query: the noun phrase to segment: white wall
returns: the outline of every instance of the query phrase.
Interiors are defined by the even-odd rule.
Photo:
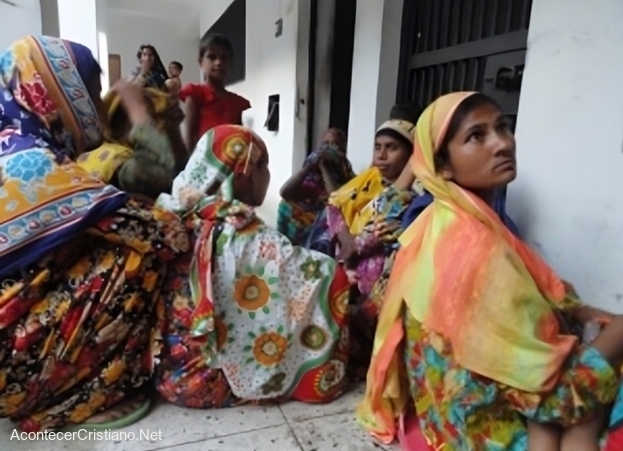
[[[16,6],[12,6],[4,3],[0,3],[0,51],[3,51],[10,46],[13,42],[32,34],[37,35],[41,34],[42,28],[41,13],[41,9],[39,0],[11,0]]]
[[[244,114],[242,122],[261,136],[266,143],[270,156],[271,183],[265,203],[258,211],[259,215],[268,222],[274,225],[276,217],[277,207],[280,200],[279,189],[292,173],[293,167],[300,167],[305,150],[305,113],[299,107],[299,95],[305,96],[307,87],[301,72],[306,66],[297,55],[297,48],[301,47],[305,36],[300,36],[299,29],[299,8],[306,9],[308,1],[286,0],[262,0],[260,1],[247,1],[246,60],[246,79],[227,88],[249,99],[253,108]],[[216,0],[204,3],[201,13],[200,25],[200,36],[204,34],[227,8],[231,4],[231,0]],[[267,131],[264,126],[268,111],[268,95],[280,94],[280,130],[276,133]],[[274,22],[283,17],[283,34],[276,39]]]
[[[391,107],[395,103],[400,45],[400,35],[403,0],[358,0],[355,30],[355,42],[353,60],[353,72],[350,111],[348,154],[356,173],[370,167],[376,129],[388,118]]]
[[[79,43],[89,48],[97,59],[99,55],[99,50],[97,30],[97,5],[95,0],[83,0],[79,1],[71,0],[58,0],[58,8],[60,37],[67,40]]]
[[[573,282],[586,302],[623,314],[623,27],[623,2],[616,0],[534,0],[530,27],[526,69],[523,82],[517,130],[519,178],[509,189],[509,210],[527,236],[528,241],[535,246],[563,277]]]
[[[197,32],[199,25],[198,5],[194,2],[174,1],[165,2],[161,0],[109,0],[109,7],[107,20],[108,38],[108,49],[111,54],[117,54],[121,55],[122,76],[129,76],[138,64],[136,54],[141,44],[151,44],[156,48],[166,68],[174,59],[185,65],[182,77],[184,83],[196,82],[200,80],[198,65],[199,39]]]

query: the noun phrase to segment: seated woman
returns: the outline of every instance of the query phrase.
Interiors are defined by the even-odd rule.
[[[349,342],[347,324],[348,283],[345,275],[332,258],[294,245],[276,230],[265,225],[255,216],[253,208],[262,204],[269,184],[268,151],[260,138],[248,129],[233,125],[222,125],[213,129],[201,139],[186,168],[174,181],[173,196],[161,195],[157,205],[182,215],[194,234],[194,250],[178,261],[165,287],[167,322],[163,323],[164,348],[156,379],[157,388],[165,399],[177,405],[200,408],[225,407],[242,403],[276,402],[291,399],[307,402],[330,402],[344,391]]]
[[[311,227],[325,208],[328,198],[332,193],[354,177],[351,165],[346,156],[346,134],[335,127],[327,131],[318,150],[309,155],[300,171],[295,174],[281,187],[280,194],[283,200],[279,205],[277,227],[280,233],[284,235],[295,245],[303,244],[309,235]]]
[[[152,88],[145,88],[119,80],[104,99],[105,112],[100,113],[106,119],[105,141],[98,149],[80,155],[77,161],[80,166],[92,174],[128,193],[143,195],[155,200],[162,192],[170,192],[173,180],[186,164],[189,156],[181,136],[180,125],[183,115],[178,103],[165,93]],[[97,86],[89,88],[94,92],[101,92],[101,86],[98,80],[92,79]]]
[[[166,273],[166,261],[187,250],[188,237],[184,228],[174,215],[142,208],[128,199],[126,194],[90,175],[73,162],[75,157],[100,145],[102,139],[101,94],[90,89],[101,74],[98,64],[86,47],[54,38],[30,37],[16,43],[0,56],[0,213],[0,417],[9,417],[29,432],[84,422],[94,415],[118,404],[150,380],[156,353],[154,327],[156,320],[157,294]]]
[[[455,93],[439,98],[425,111],[417,126],[413,165],[415,174],[435,200],[401,236],[401,244],[385,295],[375,339],[375,351],[369,372],[365,398],[358,410],[358,420],[383,442],[391,442],[397,431],[396,420],[412,408],[432,449],[458,450],[598,450],[598,434],[617,394],[623,350],[623,319],[581,305],[574,293],[534,251],[510,232],[493,209],[496,190],[503,188],[516,177],[515,140],[500,109],[488,96],[472,93]],[[583,324],[591,322],[609,323],[590,346],[581,345],[558,318],[563,313]]]

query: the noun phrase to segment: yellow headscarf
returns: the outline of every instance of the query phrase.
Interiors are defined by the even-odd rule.
[[[482,200],[472,193],[437,175],[434,159],[457,107],[473,93],[454,93],[440,98],[427,108],[418,122],[414,147],[413,166],[416,176],[435,198],[433,204],[423,212],[401,237],[401,248],[394,263],[376,333],[373,356],[369,371],[365,398],[358,409],[358,420],[382,441],[391,442],[396,432],[395,419],[402,413],[409,396],[405,388],[403,358],[399,346],[404,336],[403,316],[406,312],[426,329],[438,333],[449,341],[457,363],[468,370],[503,384],[528,392],[545,392],[553,387],[568,356],[576,344],[576,337],[561,334],[554,310],[563,307],[567,298],[566,286],[540,257],[508,231],[494,211]]]
[[[130,125],[122,106],[120,96],[112,90],[103,99],[105,105],[108,112],[109,125],[104,134],[105,141],[99,148],[81,155],[78,159],[78,163],[81,167],[105,182],[110,182],[116,172],[133,154],[133,144],[129,138],[128,133],[112,132],[118,128],[127,128],[129,133]],[[171,107],[171,99],[168,94],[153,88],[146,88],[145,92],[148,102],[151,106],[156,128],[162,131],[166,131],[170,124],[170,120],[167,114]]]
[[[352,235],[359,235],[373,218],[375,211],[372,201],[383,192],[385,187],[382,175],[377,167],[371,167],[334,192],[329,199],[329,204],[339,208]],[[409,121],[393,119],[384,123],[378,128],[377,133],[384,130],[392,130],[413,143],[413,134],[415,126]]]

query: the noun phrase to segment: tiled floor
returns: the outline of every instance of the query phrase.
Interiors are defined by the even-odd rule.
[[[137,441],[90,441],[44,442],[10,440],[14,430],[13,424],[5,420],[0,420],[0,451],[119,451],[273,451],[367,451],[398,450],[396,446],[388,447],[375,443],[354,421],[354,407],[361,397],[363,388],[361,387],[331,404],[322,406],[291,403],[276,407],[247,407],[217,410],[198,410],[184,409],[166,404],[157,404],[148,416],[138,423],[122,431],[135,433]],[[162,431],[161,440],[140,440],[141,429],[144,433]]]

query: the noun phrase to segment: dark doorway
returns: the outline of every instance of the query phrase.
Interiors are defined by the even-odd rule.
[[[350,115],[350,106],[354,45],[355,39],[355,27],[357,0],[340,0],[334,2],[333,43],[330,57],[331,63],[331,75],[330,82],[331,86],[330,105],[328,121],[328,126],[348,131]],[[314,127],[317,110],[315,102],[316,96],[316,86],[315,82],[317,74],[316,47],[318,35],[318,22],[326,18],[321,16],[327,11],[320,11],[318,0],[311,0],[310,7],[309,70],[308,75],[310,81],[307,96],[307,154],[311,153],[315,147],[314,136],[316,131]]]
[[[401,53],[397,98],[399,102],[415,103],[425,107],[441,95],[451,92],[469,90],[480,91],[494,98],[515,123],[516,119],[527,44],[527,38],[532,0],[405,0],[403,15]]]
[[[357,5],[357,0],[340,0],[335,2],[334,42],[332,60],[331,105],[329,125],[347,131],[349,125],[353,59],[355,36],[355,25]]]

